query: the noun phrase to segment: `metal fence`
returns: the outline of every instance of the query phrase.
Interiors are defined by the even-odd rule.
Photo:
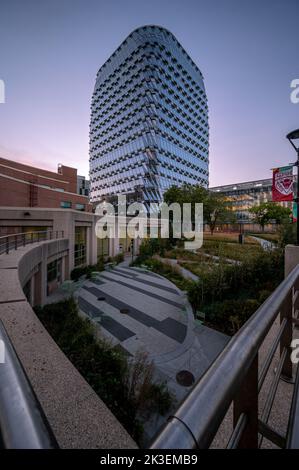
[[[299,293],[299,266],[297,266],[277,288],[231,340],[209,369],[197,383],[176,412],[168,421],[151,445],[151,449],[200,449],[209,448],[231,404],[233,405],[233,431],[228,441],[227,448],[259,448],[264,437],[279,447],[299,448],[299,389],[298,366],[297,371],[287,434],[283,436],[280,431],[272,428],[269,424],[269,419],[279,382],[282,378],[288,381],[293,380],[293,365],[291,361],[291,345],[294,324],[298,325]],[[262,410],[259,415],[259,395],[276,351],[279,351],[279,360],[276,371],[267,392],[267,396]],[[276,318],[280,317],[280,327],[263,363],[259,369],[259,351]]]
[[[64,231],[34,231],[32,232],[28,232],[8,235],[0,237],[0,255],[4,253],[9,254],[12,250],[16,250],[21,247],[25,247],[26,245],[38,242],[60,238],[64,238]]]
[[[3,351],[0,366],[0,448],[13,449],[48,449],[57,448],[58,445],[40,405],[33,391],[5,329],[2,322],[0,320],[0,339]]]

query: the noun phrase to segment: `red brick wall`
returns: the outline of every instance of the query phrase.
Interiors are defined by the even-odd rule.
[[[32,206],[48,208],[61,208],[61,202],[71,202],[71,209],[76,209],[76,204],[85,204],[85,211],[92,212],[92,207],[86,196],[76,194],[77,188],[77,170],[73,168],[63,166],[59,167],[59,173],[55,173],[21,164],[0,158],[0,206],[21,207],[28,207]],[[53,189],[50,189],[41,187],[40,185],[46,185]],[[62,191],[53,190],[54,188],[64,190]]]
[[[45,170],[5,159],[0,158],[0,174],[3,174],[29,182],[33,182],[46,185],[55,188],[59,188],[71,192],[76,193],[77,189],[77,170],[73,168],[61,165],[57,173]]]

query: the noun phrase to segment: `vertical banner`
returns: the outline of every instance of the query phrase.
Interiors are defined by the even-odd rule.
[[[293,201],[293,166],[287,166],[285,167],[277,168],[273,169],[272,193],[272,201]]]

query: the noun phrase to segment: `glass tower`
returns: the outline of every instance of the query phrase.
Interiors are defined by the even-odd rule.
[[[174,36],[166,29],[156,26],[144,26],[133,31],[98,71],[91,106],[90,139],[90,193],[91,203],[105,200],[113,203],[119,194],[127,194],[127,202],[140,201],[148,207],[149,203],[159,203],[163,198],[163,192],[172,185],[198,184],[208,188],[209,164],[209,136],[207,99],[201,72]]]

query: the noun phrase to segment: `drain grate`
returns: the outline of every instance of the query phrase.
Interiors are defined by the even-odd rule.
[[[99,301],[105,301],[105,297],[103,296],[99,297],[96,299]]]
[[[122,308],[121,310],[120,308],[120,313],[123,314],[127,314],[131,311],[127,308]]]
[[[179,371],[176,375],[176,379],[177,383],[183,386],[188,387],[192,386],[193,385],[195,381],[195,377],[194,376],[190,371],[186,370],[181,370],[183,371]]]

